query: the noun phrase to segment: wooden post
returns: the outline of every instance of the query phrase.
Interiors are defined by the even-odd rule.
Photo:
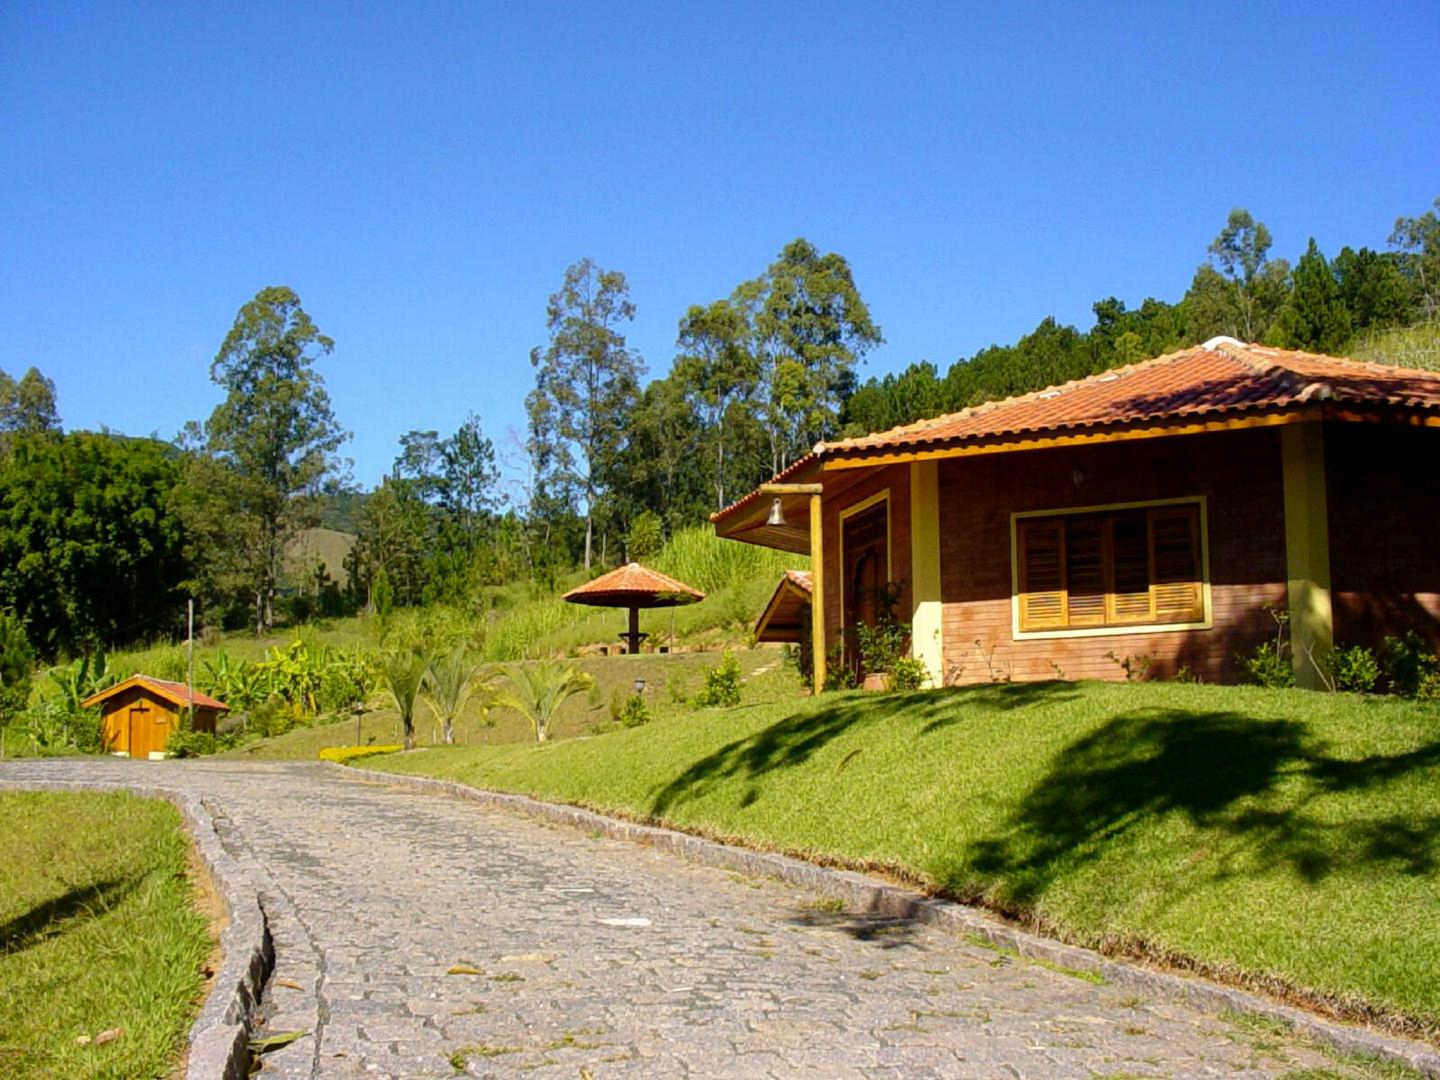
[[[194,621],[193,617],[194,609],[193,596],[187,602],[187,644],[188,648],[187,671],[187,691],[188,707],[186,720],[188,729],[194,732],[194,646],[193,633]]]
[[[641,641],[639,627],[638,608],[631,605],[629,609],[628,632],[626,636],[628,640],[628,652],[633,655],[638,654]]]
[[[827,644],[825,634],[824,550],[822,530],[822,496],[817,493],[809,495],[811,573],[812,589],[811,605],[813,693],[817,695],[823,691],[827,674]]]
[[[1328,540],[1328,516],[1323,427],[1318,421],[1285,426],[1281,433],[1283,467],[1288,610],[1292,657],[1297,685],[1313,689],[1323,688],[1324,680],[1315,663],[1327,660],[1333,648],[1333,621]]]
[[[940,553],[938,461],[911,462],[910,475],[912,593],[912,655],[926,666],[926,686],[944,686]]]

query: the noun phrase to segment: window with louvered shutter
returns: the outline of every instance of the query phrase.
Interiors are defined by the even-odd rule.
[[[1205,595],[1199,506],[1194,502],[1018,519],[1016,531],[1019,629],[1023,632],[1195,623],[1205,619]]]
[[[1066,627],[1064,549],[1063,523],[1053,520],[1026,520],[1020,522],[1019,535],[1020,561],[1020,605],[1022,626],[1035,629],[1061,628]]]

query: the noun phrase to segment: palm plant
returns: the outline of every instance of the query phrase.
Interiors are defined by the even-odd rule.
[[[389,651],[383,655],[381,661],[382,677],[394,700],[402,722],[405,750],[414,749],[414,715],[415,705],[429,664],[427,656],[418,649]]]
[[[594,684],[593,677],[573,667],[554,661],[545,661],[528,666],[521,666],[508,676],[514,692],[502,696],[496,703],[516,709],[531,721],[538,744],[547,740],[550,722],[561,705],[572,696],[589,690]]]
[[[454,720],[467,701],[474,697],[478,698],[482,726],[488,721],[490,709],[495,702],[495,672],[484,668],[472,659],[468,646],[461,643],[448,652],[433,659],[429,665],[422,692],[433,714],[442,726],[445,745],[454,745]]]

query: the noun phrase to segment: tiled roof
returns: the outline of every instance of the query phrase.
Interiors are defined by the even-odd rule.
[[[827,457],[861,458],[895,452],[910,452],[1100,430],[1121,430],[1164,422],[1213,420],[1229,416],[1283,412],[1307,406],[1402,409],[1440,414],[1440,373],[1376,364],[1239,342],[1223,337],[1129,366],[1108,370],[1083,379],[856,438],[822,443],[774,477],[772,483],[813,478]],[[754,504],[764,494],[757,488],[712,516],[717,523]]]
[[[570,602],[603,606],[643,607],[666,606],[691,603],[703,599],[705,594],[671,577],[633,562],[609,572],[564,594],[563,599]]]
[[[811,571],[787,570],[782,576],[760,616],[753,631],[756,642],[798,642],[801,638],[801,618],[813,593]]]
[[[209,708],[229,712],[229,706],[199,691],[193,691],[193,697],[184,683],[160,679],[141,674],[137,674],[109,688],[94,695],[82,702],[83,706],[90,707],[133,687],[140,686],[178,706],[192,704],[198,708]]]
[[[827,443],[818,449],[822,455],[929,447],[975,441],[1068,432],[1095,427],[1126,426],[1188,418],[1203,419],[1223,414],[1280,411],[1309,404],[1330,403],[1440,411],[1440,374],[1242,343],[1226,337],[1080,380],[866,436]]]

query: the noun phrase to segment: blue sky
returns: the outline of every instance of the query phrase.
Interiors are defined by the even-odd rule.
[[[1422,213],[1440,193],[1440,4],[1421,3],[1164,5],[584,4],[197,5],[12,3],[0,11],[0,365],[15,376],[33,363],[56,381],[64,425],[172,437],[186,419],[203,419],[220,399],[207,369],[238,308],[266,284],[289,284],[337,349],[321,364],[360,484],[373,485],[411,427],[451,432],[474,410],[502,453],[524,426],[523,398],[534,382],[527,353],[545,340],[544,307],[568,264],[585,255],[627,274],[638,313],[628,336],[656,376],[669,369],[679,315],[756,275],[797,235],[846,256],[888,343],[871,354],[862,377],[928,358],[940,365],[1024,333],[1049,314],[1087,329],[1098,297],[1178,299],[1232,206],[1246,206],[1273,231],[1276,254],[1295,259],[1311,234],[1330,256],[1342,245],[1383,247],[1396,215]]]

